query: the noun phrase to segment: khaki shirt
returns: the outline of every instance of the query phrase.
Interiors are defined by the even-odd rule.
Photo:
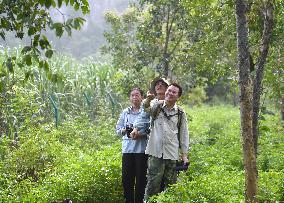
[[[180,147],[179,149],[178,132],[178,125],[177,127],[178,119],[178,108],[176,104],[172,109],[168,110],[166,106],[164,101],[153,100],[148,108],[144,102],[144,109],[152,115],[156,111],[158,106],[162,103],[162,107],[164,111],[167,115],[176,115],[169,118],[171,119],[167,118],[161,110],[159,114],[154,121],[151,130],[148,143],[146,149],[145,153],[159,158],[174,160],[179,160],[179,152],[183,154],[187,154],[189,147],[189,136],[187,124],[187,118],[185,112],[182,114],[180,131]]]

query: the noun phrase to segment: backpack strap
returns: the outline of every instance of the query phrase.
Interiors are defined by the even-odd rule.
[[[125,113],[129,115],[126,115],[126,123],[128,123],[128,118],[131,112],[132,106],[128,106],[130,107],[127,107],[127,112]]]
[[[178,115],[178,119],[177,126],[178,131],[177,136],[179,144],[179,148],[181,148],[180,139],[180,135],[182,119],[182,115],[184,114],[183,108],[182,110],[179,106],[178,109],[178,110],[177,114],[172,115],[168,116],[165,112],[162,107],[163,104],[159,104],[156,110],[153,114],[151,120],[151,127],[154,125],[154,121],[158,116],[161,111],[162,111],[166,118],[170,120],[170,118],[176,115]]]
[[[184,113],[184,112],[179,106],[178,109],[178,123],[177,121],[178,134],[177,135],[179,143],[179,148],[181,148],[180,139],[181,124],[182,120],[182,116]]]

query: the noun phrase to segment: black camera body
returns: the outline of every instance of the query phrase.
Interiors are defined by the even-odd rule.
[[[127,124],[125,128],[126,134],[128,138],[130,138],[130,134],[133,130],[133,124]]]
[[[185,164],[184,163],[183,161],[177,161],[175,170],[178,172],[181,171],[186,171],[187,170],[189,166],[189,162]]]

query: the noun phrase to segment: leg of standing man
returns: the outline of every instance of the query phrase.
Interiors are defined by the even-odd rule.
[[[147,202],[149,198],[150,197],[160,192],[160,187],[161,183],[164,173],[165,166],[164,161],[162,158],[158,158],[153,156],[150,156],[148,162],[147,184],[146,186],[144,200]]]

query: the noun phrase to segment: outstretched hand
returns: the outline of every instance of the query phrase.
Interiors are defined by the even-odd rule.
[[[146,98],[151,101],[152,100],[155,98],[155,94],[149,91],[148,90]]]

